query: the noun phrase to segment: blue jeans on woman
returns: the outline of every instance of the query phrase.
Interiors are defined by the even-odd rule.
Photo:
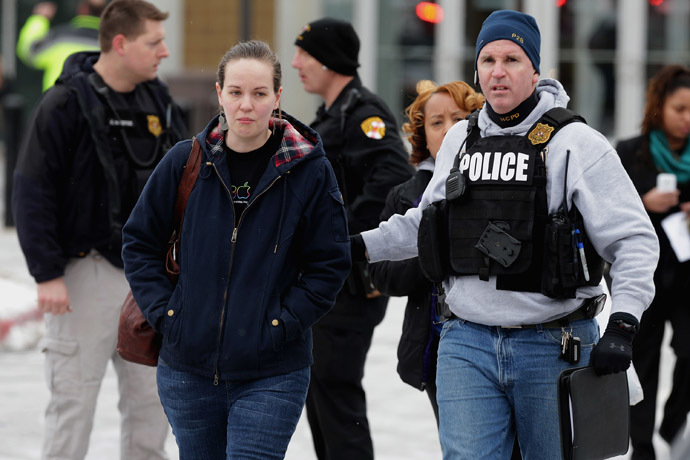
[[[557,390],[557,381],[561,370],[587,365],[592,348],[599,338],[598,326],[595,320],[585,319],[572,322],[566,329],[582,341],[580,363],[570,364],[559,358],[561,346],[561,328],[546,329],[541,327],[520,329],[486,326],[455,318],[445,323],[442,333],[438,353],[437,394],[440,416],[440,436],[444,460],[510,459],[516,432],[523,460],[561,460]]]
[[[237,381],[222,381],[215,386],[212,379],[173,369],[160,359],[157,374],[159,395],[178,445],[180,460],[283,459],[302,412],[310,379],[310,368],[306,367],[287,374],[253,380]]]

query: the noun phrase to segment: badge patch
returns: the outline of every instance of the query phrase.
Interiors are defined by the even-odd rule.
[[[300,41],[304,39],[303,34],[310,31],[310,24],[309,26],[308,24],[304,26],[300,35],[298,35],[297,40]]]
[[[147,115],[148,129],[154,136],[159,137],[162,132],[162,127],[158,116],[154,115]]]
[[[533,145],[544,143],[548,141],[552,132],[554,131],[554,127],[542,123],[538,123],[536,127],[529,133],[528,138]]]
[[[361,128],[366,136],[372,139],[382,139],[385,135],[385,124],[381,118],[377,116],[367,118],[361,124]]]

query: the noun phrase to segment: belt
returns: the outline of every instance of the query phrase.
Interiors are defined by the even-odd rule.
[[[567,326],[570,322],[588,318],[593,318],[600,313],[603,308],[606,298],[606,294],[602,294],[598,296],[586,299],[577,310],[574,311],[563,317],[543,323],[511,326],[499,326],[502,328],[535,328],[539,327],[544,328],[561,328]]]

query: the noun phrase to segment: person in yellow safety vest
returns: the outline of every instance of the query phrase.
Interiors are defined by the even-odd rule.
[[[98,29],[100,22],[100,15],[105,5],[105,0],[83,0],[77,8],[77,14],[69,23],[58,26],[51,30],[50,23],[57,11],[57,5],[52,2],[40,2],[34,8],[32,14],[21,28],[17,43],[17,57],[27,66],[44,71],[42,88],[44,92],[54,84],[62,70],[64,62],[69,55],[79,51],[96,51],[100,49],[98,41]]]

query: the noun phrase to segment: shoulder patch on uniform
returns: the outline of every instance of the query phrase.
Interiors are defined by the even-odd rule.
[[[362,122],[360,126],[362,130],[366,136],[372,139],[380,139],[384,138],[386,129],[385,123],[381,118],[377,116],[373,116],[368,118]]]
[[[529,133],[528,138],[533,145],[544,143],[548,141],[552,132],[554,131],[554,127],[542,123],[538,123],[536,127]]]

